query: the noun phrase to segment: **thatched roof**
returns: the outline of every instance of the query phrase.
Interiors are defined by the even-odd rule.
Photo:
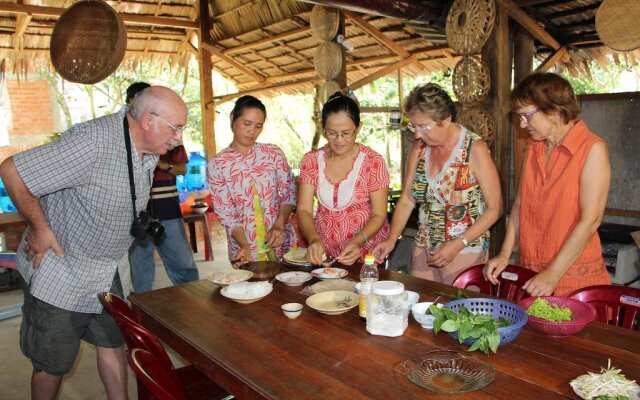
[[[194,0],[133,0],[107,1],[121,15],[127,27],[128,42],[125,62],[133,66],[142,59],[158,65],[184,66],[192,55],[197,55],[199,46],[203,46],[212,53],[212,68],[234,81],[240,90],[257,87],[273,87],[274,91],[308,91],[318,80],[313,64],[314,52],[320,41],[311,34],[310,15],[313,4],[294,0],[208,0],[209,32],[199,44],[199,4]],[[377,71],[414,57],[402,67],[405,73],[424,73],[453,67],[459,57],[447,47],[443,26],[426,25],[403,19],[346,11],[345,37],[354,50],[347,52],[347,80],[351,83],[367,77]],[[595,29],[595,13],[602,0],[497,0],[498,4],[508,7],[510,16],[514,17],[513,10],[523,12],[567,50],[562,61],[576,72],[583,72],[585,60],[592,58],[604,63],[609,61],[603,56],[613,51],[602,44]],[[7,70],[17,72],[49,67],[49,44],[51,33],[58,17],[73,2],[60,0],[0,0],[0,60],[5,60]],[[536,37],[536,54],[542,60],[556,50],[554,45]],[[451,1],[442,1],[440,9],[445,16]],[[629,57],[634,64],[636,53],[625,53]]]

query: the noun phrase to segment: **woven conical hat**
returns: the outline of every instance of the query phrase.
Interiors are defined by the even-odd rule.
[[[84,0],[74,4],[63,13],[55,25],[51,38],[50,47],[51,62],[58,73],[65,79],[72,82],[87,84],[93,84],[102,80],[114,72],[123,60],[126,49],[127,41],[126,28],[120,16],[106,3],[100,0]]]

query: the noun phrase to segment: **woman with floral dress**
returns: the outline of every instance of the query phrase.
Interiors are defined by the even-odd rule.
[[[361,127],[359,106],[349,97],[336,92],[325,104],[322,110],[322,124],[328,143],[324,147],[306,154],[302,160],[300,173],[297,212],[300,228],[308,243],[307,254],[308,260],[314,264],[320,264],[324,255],[335,257],[343,264],[349,265],[362,258],[378,243],[387,237],[389,228],[386,216],[389,174],[383,157],[369,148],[356,142],[357,135]],[[314,222],[314,196],[318,201]]]
[[[214,211],[227,232],[229,257],[234,268],[247,262],[281,258],[297,241],[296,233],[289,219],[296,200],[294,179],[284,153],[277,145],[256,143],[266,118],[266,110],[261,101],[252,96],[242,96],[237,101],[231,113],[231,128],[233,132],[233,140],[229,147],[217,154],[208,164],[208,180]]]

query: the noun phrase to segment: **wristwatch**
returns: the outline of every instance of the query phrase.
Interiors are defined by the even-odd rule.
[[[163,171],[168,172],[173,168],[173,164],[172,163],[168,163],[168,167]]]
[[[464,246],[464,247],[468,247],[470,243],[469,242],[463,235],[460,235],[459,237]]]

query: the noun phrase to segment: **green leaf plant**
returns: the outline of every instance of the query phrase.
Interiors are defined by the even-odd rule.
[[[497,328],[510,325],[509,321],[503,318],[496,320],[490,315],[477,315],[471,312],[464,306],[461,305],[458,312],[445,308],[439,308],[435,305],[431,305],[428,310],[435,317],[434,324],[434,334],[438,334],[441,330],[450,333],[457,332],[459,344],[468,339],[474,340],[473,344],[469,347],[468,351],[480,350],[487,355],[490,348],[496,354],[500,341],[500,335]]]

